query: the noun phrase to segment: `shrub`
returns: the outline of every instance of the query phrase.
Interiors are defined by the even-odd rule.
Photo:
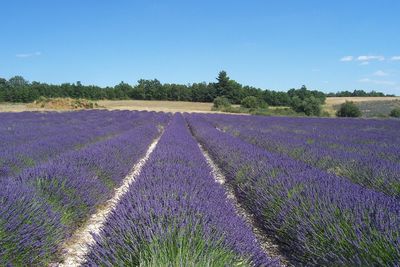
[[[230,100],[225,97],[216,97],[213,102],[213,107],[217,109],[229,107],[231,106]]]
[[[308,116],[319,116],[321,112],[321,100],[312,96],[302,99],[298,96],[294,96],[291,101],[291,107],[294,111],[298,112],[302,112],[306,114]]]
[[[346,101],[346,102],[342,104],[336,114],[339,117],[359,117],[361,116],[361,112],[357,105],[353,102],[351,101]]]
[[[245,108],[249,108],[254,109],[258,107],[259,105],[259,101],[256,97],[252,96],[248,96],[244,98],[243,98],[241,102],[241,107]]]
[[[330,117],[331,116],[329,112],[325,110],[321,112],[320,116],[323,117]]]
[[[305,116],[305,114],[301,112],[296,112],[292,109],[288,107],[284,107],[282,108],[263,109],[261,109],[259,108],[251,111],[251,114],[255,115],[272,116]]]
[[[395,108],[391,110],[390,115],[392,117],[400,118],[400,108]]]

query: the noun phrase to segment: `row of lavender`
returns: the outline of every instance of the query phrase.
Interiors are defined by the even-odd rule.
[[[119,111],[110,112],[104,111],[83,111],[81,112],[57,113],[21,113],[1,114],[0,136],[0,142],[2,149],[0,152],[0,177],[3,177],[17,174],[27,167],[31,167],[72,149],[78,150],[91,143],[104,140],[143,123],[148,119],[146,113]],[[133,126],[131,122],[136,122]]]
[[[223,188],[214,181],[209,167],[196,142],[191,135],[181,114],[175,115],[143,169],[141,173],[110,217],[100,234],[95,237],[96,242],[87,258],[85,265],[90,266],[244,266],[251,265],[255,266],[280,265],[277,261],[272,260],[262,252],[251,230],[235,212],[233,205],[228,200]]]
[[[233,186],[240,201],[255,217],[266,233],[273,235],[295,264],[363,266],[375,265],[390,266],[397,264],[400,260],[400,206],[397,199],[353,183],[346,179],[310,166],[302,162],[278,153],[270,152],[217,129],[210,121],[217,117],[212,115],[186,115],[195,137],[201,142],[225,173],[229,183]],[[230,117],[235,121],[241,121],[240,117]],[[247,117],[249,122],[254,117]]]
[[[316,118],[312,119],[261,117],[256,116],[249,119],[244,116],[239,116],[233,119],[228,116],[217,116],[208,117],[216,127],[233,135],[237,136],[246,141],[257,145],[269,151],[276,152],[304,162],[310,165],[346,178],[357,184],[382,192],[400,199],[400,123],[396,120],[324,119]]]
[[[110,197],[114,188],[128,174],[135,162],[143,156],[151,142],[160,134],[160,127],[164,127],[169,120],[169,115],[149,112],[138,113],[97,111],[95,112],[74,112],[76,117],[72,120],[71,125],[80,124],[73,128],[82,132],[71,132],[65,129],[65,135],[59,131],[58,142],[50,143],[42,151],[51,151],[43,157],[39,156],[36,166],[26,166],[14,175],[1,177],[0,182],[0,246],[0,265],[46,265],[58,257],[60,246],[85,219],[102,203]],[[121,123],[114,123],[106,130],[94,129],[80,125],[85,122],[90,122],[91,126],[97,124],[108,127],[102,123],[102,118],[110,124],[114,120]],[[53,117],[49,121],[65,118],[65,114],[51,114],[40,114],[39,118],[49,116]],[[75,139],[68,136],[74,134],[86,136],[77,142],[69,141]],[[27,149],[38,148],[32,141],[32,145],[26,145]],[[31,128],[21,132],[35,131],[35,127],[31,125]],[[85,115],[94,116],[93,120],[86,119]],[[64,144],[68,144],[66,149],[60,149]],[[109,138],[97,138],[110,135]]]

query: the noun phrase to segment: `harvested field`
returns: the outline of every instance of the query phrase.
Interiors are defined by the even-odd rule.
[[[400,100],[400,97],[328,97],[327,96],[325,106],[324,104],[323,109],[329,113],[329,114],[334,115],[339,105],[346,102],[347,101],[352,101],[356,103],[365,102],[372,102],[378,104],[377,102],[386,101],[396,100]]]
[[[211,110],[213,104],[211,103],[190,102],[178,101],[173,101],[133,100],[103,100],[98,102],[98,104],[110,110],[143,110],[152,111],[175,112],[189,112],[212,113],[216,113]]]
[[[176,112],[186,112],[193,113],[191,112],[204,113],[222,113],[218,111],[212,111],[212,103],[189,102],[179,101],[164,101],[142,100],[101,100],[99,101],[94,101],[98,104],[99,108],[110,110],[127,110],[158,111],[175,113]],[[0,103],[0,112],[12,112],[35,111],[45,111],[58,110],[60,111],[75,110],[74,105],[66,104],[60,105],[56,104],[52,105],[48,104],[43,107],[40,105],[35,104],[13,103]],[[376,102],[394,100],[400,100],[400,97],[328,97],[323,108],[332,115],[334,115],[336,111],[336,106],[346,101],[363,102]],[[270,109],[274,109],[279,108],[271,106]]]

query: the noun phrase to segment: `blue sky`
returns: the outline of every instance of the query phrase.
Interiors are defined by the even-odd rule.
[[[15,75],[23,75],[26,79],[54,83],[80,81],[84,84],[113,85],[123,81],[133,84],[140,78],[158,78],[161,82],[176,83],[188,83],[214,80],[219,70],[225,69],[231,78],[241,83],[267,89],[285,90],[305,84],[308,88],[330,91],[362,89],[369,90],[379,90],[400,95],[400,1],[304,1],[205,1],[152,1],[60,0],[56,1],[44,0],[29,1],[5,0],[1,4],[0,29],[0,77],[10,78]]]

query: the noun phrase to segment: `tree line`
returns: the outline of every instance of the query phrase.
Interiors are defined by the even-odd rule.
[[[374,91],[367,92],[363,90],[354,90],[353,92],[347,91],[341,91],[334,93],[332,92],[327,94],[328,97],[381,97],[390,96],[394,97],[396,95],[390,94],[385,94],[381,92]]]
[[[233,104],[240,104],[243,99],[250,96],[253,96],[271,106],[290,106],[295,110],[303,111],[305,104],[320,103],[324,103],[326,94],[320,91],[314,90],[308,90],[304,85],[299,89],[291,89],[285,92],[270,90],[264,90],[250,86],[245,86],[228,77],[226,71],[221,71],[218,76],[215,82],[205,83],[207,82],[188,84],[189,85],[162,83],[156,79],[150,80],[140,79],[135,86],[122,82],[112,87],[102,87],[91,85],[82,85],[79,81],[75,83],[65,83],[58,85],[36,82],[29,82],[21,76],[17,76],[13,77],[8,80],[0,78],[0,102],[32,102],[40,97],[52,98],[57,97],[83,98],[91,100],[100,100],[104,99],[115,100],[133,99],[138,100],[161,100],[182,101],[205,102],[211,102],[218,97],[225,97]],[[382,93],[372,92],[368,94],[379,94],[380,97]],[[357,90],[357,96],[361,96],[359,92],[363,90]]]

